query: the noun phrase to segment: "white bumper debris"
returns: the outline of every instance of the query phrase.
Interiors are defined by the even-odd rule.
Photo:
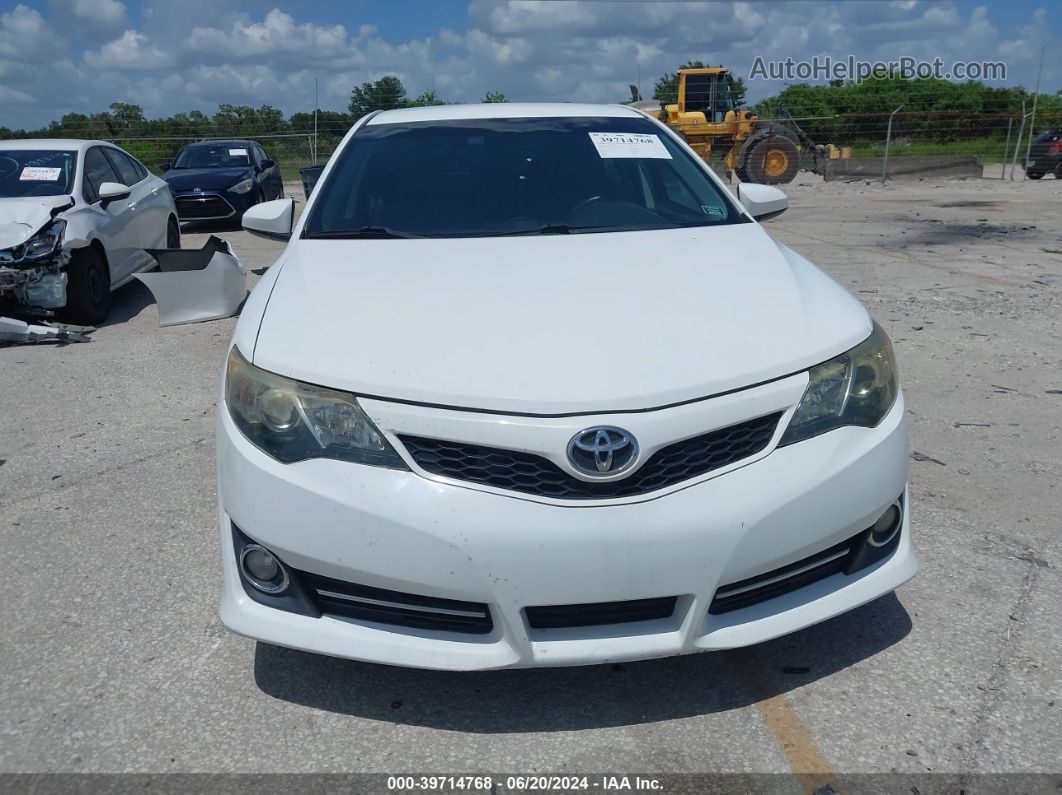
[[[62,343],[71,342],[87,342],[91,340],[85,335],[95,329],[90,327],[59,325],[51,326],[27,324],[23,321],[8,317],[0,317],[0,344],[11,343],[15,344],[46,341],[54,341]]]
[[[246,283],[246,271],[225,240],[212,235],[200,250],[169,249],[146,250],[159,264],[159,271],[135,275],[152,292],[158,307],[160,327],[206,321],[230,317],[236,314],[247,294]]]

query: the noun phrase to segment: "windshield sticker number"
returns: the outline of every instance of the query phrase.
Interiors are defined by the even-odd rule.
[[[229,156],[235,157],[236,156],[247,156],[247,152],[246,148],[230,148],[228,151]]]
[[[657,135],[653,134],[623,133],[589,132],[590,137],[598,153],[601,158],[639,158],[672,159],[671,155],[662,143]]]
[[[20,176],[20,181],[58,181],[62,172],[62,168],[40,167],[24,167]]]

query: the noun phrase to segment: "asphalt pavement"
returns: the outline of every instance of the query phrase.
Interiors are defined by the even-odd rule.
[[[767,225],[773,235],[816,262],[861,298],[895,341],[911,424],[911,495],[921,573],[898,592],[818,626],[749,649],[611,666],[456,674],[405,669],[332,659],[274,647],[230,634],[220,624],[213,415],[222,363],[235,320],[160,329],[152,295],[136,281],[116,292],[113,318],[86,344],[0,348],[0,529],[6,586],[0,608],[0,772],[633,772],[806,772],[827,783],[843,773],[951,773],[970,783],[981,773],[1062,771],[1062,443],[1062,180],[1016,183],[994,180],[841,185],[802,177],[788,188],[792,209]],[[184,246],[199,246],[211,231],[229,240],[256,280],[282,247],[237,230],[185,229]]]

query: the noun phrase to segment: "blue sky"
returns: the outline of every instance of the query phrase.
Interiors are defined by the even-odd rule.
[[[289,113],[312,109],[314,78],[319,80],[322,108],[344,109],[352,86],[388,73],[400,75],[412,95],[431,87],[448,100],[478,101],[486,90],[503,90],[510,99],[619,102],[627,97],[627,85],[638,80],[648,95],[656,76],[691,58],[729,65],[746,76],[756,56],[772,59],[851,56],[872,61],[908,55],[923,59],[1005,61],[1009,78],[999,85],[1034,84],[1041,44],[1048,48],[1041,89],[1051,93],[1062,89],[1062,5],[1056,0],[775,0],[771,2],[687,2],[539,0],[303,0],[0,0],[0,127],[37,127],[65,113],[101,111],[114,101],[139,103],[150,117],[196,108],[211,113],[219,103],[272,104]],[[749,84],[751,100],[778,92],[785,84],[758,80]]]

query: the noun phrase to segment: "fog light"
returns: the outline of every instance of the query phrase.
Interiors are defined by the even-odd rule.
[[[881,547],[887,545],[899,531],[902,521],[902,514],[899,504],[892,504],[874,524],[866,542],[875,547]]]
[[[254,587],[263,592],[273,594],[278,594],[286,590],[289,582],[287,573],[283,565],[273,554],[263,547],[257,544],[247,544],[240,554],[240,566],[245,577]]]

